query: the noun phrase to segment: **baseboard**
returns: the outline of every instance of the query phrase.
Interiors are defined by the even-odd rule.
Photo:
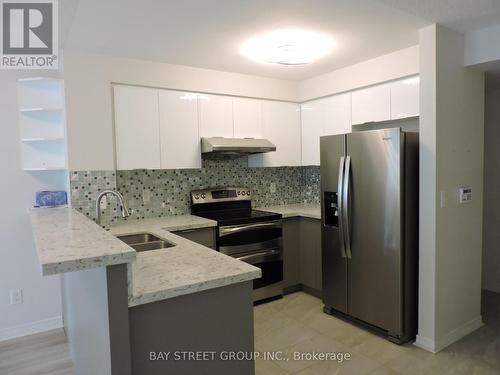
[[[15,338],[29,335],[54,329],[61,328],[63,324],[61,315],[57,317],[51,318],[31,323],[10,327],[0,330],[0,342]]]
[[[476,330],[480,328],[484,325],[481,316],[477,317],[449,332],[440,338],[433,340],[429,338],[417,335],[415,344],[416,346],[433,353],[436,353],[442,350],[448,346],[466,336]]]
[[[435,346],[435,341],[431,339],[417,334],[416,339],[414,343],[414,345],[424,350],[434,353],[436,353]]]
[[[300,291],[302,291],[313,296],[321,299],[322,297],[322,292],[316,289],[307,286],[302,284],[295,284],[297,285],[289,286],[284,288],[283,293],[285,295],[291,294]]]
[[[486,286],[486,285],[482,287],[482,289],[487,291],[496,293],[500,293],[500,286],[497,285],[493,286]]]
[[[321,299],[322,297],[322,292],[314,288],[309,287],[305,285],[301,284],[301,287],[302,291],[313,296]]]

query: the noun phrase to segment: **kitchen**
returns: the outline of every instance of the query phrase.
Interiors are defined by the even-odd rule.
[[[463,161],[469,147],[462,139],[451,141],[455,148],[449,149],[444,138],[432,141],[433,112],[436,108],[436,73],[449,85],[446,57],[462,53],[457,43],[437,57],[431,54],[436,38],[460,38],[460,34],[433,26],[423,19],[367,0],[364,11],[339,2],[327,5],[319,0],[315,11],[336,11],[353,20],[367,20],[367,14],[376,8],[381,16],[370,21],[385,37],[397,29],[406,40],[388,40],[386,50],[369,51],[347,64],[334,65],[335,53],[344,54],[341,35],[331,33],[337,44],[315,62],[301,61],[258,63],[238,53],[239,71],[223,65],[210,56],[204,67],[156,54],[154,40],[137,46],[133,54],[124,53],[133,45],[115,40],[115,46],[91,48],[106,30],[97,15],[96,28],[85,33],[84,23],[95,4],[78,5],[64,53],[64,67],[59,74],[18,74],[13,83],[17,91],[23,172],[32,180],[24,206],[31,206],[35,191],[66,190],[70,208],[31,209],[29,215],[33,229],[35,273],[52,286],[54,302],[62,298],[62,320],[52,322],[53,328],[64,327],[76,374],[93,373],[241,373],[332,373],[340,368],[348,373],[402,372],[407,365],[421,359],[435,370],[449,364],[445,347],[481,327],[480,256],[464,253],[451,272],[444,263],[433,263],[429,233],[458,238],[431,213],[432,207],[453,208],[456,221],[481,210],[481,193],[473,169],[483,161],[472,159],[460,181],[441,181],[440,193],[429,192],[433,174],[455,165],[451,154]],[[329,299],[340,292],[330,292],[330,269],[354,266],[359,245],[365,239],[374,250],[381,237],[381,254],[398,251],[410,262],[401,268],[387,268],[375,257],[366,260],[377,266],[362,269],[367,278],[349,279],[349,284],[361,283],[362,299],[356,302],[356,293],[343,286],[351,311]],[[350,353],[351,360],[333,361],[324,359],[280,360],[150,361],[145,353],[160,351],[295,353]],[[474,106],[485,108],[481,98],[483,75],[459,65],[465,81],[456,79],[457,91],[467,91],[462,117]],[[465,201],[472,185],[474,202],[456,205],[452,193],[460,186]],[[326,268],[325,258],[335,242],[341,260]],[[382,149],[388,155],[389,173],[383,178],[383,166],[374,162]],[[391,314],[405,318],[404,333],[386,325],[395,321]],[[496,362],[474,359],[471,365],[481,369],[495,368]],[[464,125],[460,135],[476,146],[479,134],[472,134]],[[401,219],[395,217],[397,191],[412,202],[401,200]],[[461,248],[478,240],[473,224]],[[461,312],[448,321],[440,320],[451,306]],[[381,144],[363,141],[364,134],[380,134]],[[420,153],[405,154],[408,145],[420,143]],[[336,150],[328,141],[345,143],[347,152]],[[476,266],[478,273],[469,273],[460,259]],[[405,26],[381,26],[395,17]],[[329,30],[317,14],[315,29]],[[466,290],[467,298],[453,298],[457,290]],[[289,13],[300,20],[299,5]],[[433,299],[438,293],[446,293],[451,299]],[[133,5],[126,4],[124,13],[136,11]],[[264,24],[255,29],[260,32],[273,28]],[[446,280],[464,279],[453,287]],[[415,258],[417,241],[421,258]],[[441,102],[455,109],[455,102]],[[175,8],[181,14],[191,8]],[[467,366],[463,357],[456,365]],[[437,323],[443,331],[432,332]],[[392,235],[405,232],[404,239]],[[452,123],[443,117],[439,123]]]

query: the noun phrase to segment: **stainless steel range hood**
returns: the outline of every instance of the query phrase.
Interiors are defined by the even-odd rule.
[[[235,156],[269,152],[276,151],[276,146],[266,139],[242,138],[208,137],[210,138],[202,138],[202,145],[201,143],[202,154],[207,155],[218,155]]]

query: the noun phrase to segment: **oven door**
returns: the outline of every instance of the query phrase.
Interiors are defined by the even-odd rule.
[[[253,300],[258,301],[269,298],[283,295],[283,267],[282,252],[281,248],[276,248],[257,252],[249,255],[246,255],[236,258],[253,265],[261,269],[263,275],[258,279],[254,279],[253,284]]]
[[[272,249],[282,249],[282,227],[281,220],[263,222],[230,226],[223,226],[219,228],[217,247],[220,252],[227,255],[235,257],[242,256],[247,253],[256,253]]]

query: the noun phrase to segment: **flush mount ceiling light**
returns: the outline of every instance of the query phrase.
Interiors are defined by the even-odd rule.
[[[267,33],[260,34],[247,40],[242,46],[240,51],[245,56],[255,61],[263,63],[287,65],[300,65],[309,64],[330,53],[334,47],[334,43],[332,39],[323,34],[316,32],[301,30],[279,30]]]

